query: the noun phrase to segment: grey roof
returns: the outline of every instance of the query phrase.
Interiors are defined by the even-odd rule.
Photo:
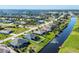
[[[17,38],[13,40],[10,44],[14,46],[19,46],[25,43],[27,43],[27,41],[21,38]]]
[[[4,34],[8,34],[13,31],[10,30],[0,30],[0,33]]]
[[[26,34],[24,37],[31,40],[31,39],[35,39],[36,36],[33,34]]]

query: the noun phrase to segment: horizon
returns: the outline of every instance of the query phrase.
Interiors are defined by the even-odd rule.
[[[0,5],[0,9],[25,9],[30,10],[28,9],[39,10],[79,10],[79,5]]]

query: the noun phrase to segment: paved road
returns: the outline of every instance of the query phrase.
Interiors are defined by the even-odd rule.
[[[25,31],[19,34],[15,35],[13,35],[13,36],[0,41],[0,43],[4,42],[8,40],[13,40],[13,38],[17,37],[24,34],[25,33],[27,33],[38,28],[38,27],[38,26],[36,27],[35,27],[27,31]],[[54,22],[53,21],[49,21],[51,22],[48,22],[44,24],[39,25],[39,28],[40,27],[44,27],[42,26],[47,25],[49,24]],[[63,15],[59,17],[59,18],[63,17]]]

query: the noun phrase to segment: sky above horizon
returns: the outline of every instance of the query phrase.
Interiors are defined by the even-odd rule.
[[[0,5],[0,9],[78,9],[79,11],[79,5]]]

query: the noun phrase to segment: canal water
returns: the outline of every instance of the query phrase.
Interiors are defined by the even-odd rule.
[[[71,17],[71,20],[67,27],[61,32],[63,33],[61,33],[50,42],[49,41],[48,45],[47,45],[39,52],[42,53],[57,53],[59,50],[59,48],[64,42],[70,34],[71,33],[75,23],[76,23],[76,19],[73,15],[73,17]]]

